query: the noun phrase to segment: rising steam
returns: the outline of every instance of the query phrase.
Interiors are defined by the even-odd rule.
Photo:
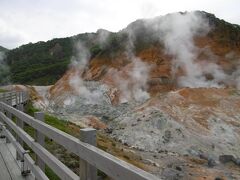
[[[108,71],[112,76],[116,86],[120,92],[120,102],[127,102],[132,100],[139,101],[143,101],[149,98],[147,83],[152,66],[144,62],[135,53],[137,38],[148,39],[152,42],[157,42],[163,45],[166,53],[172,57],[171,66],[171,72],[174,82],[177,82],[178,87],[189,87],[193,88],[200,87],[223,87],[226,85],[235,85],[240,89],[240,71],[237,70],[229,74],[224,71],[221,66],[217,64],[219,58],[211,52],[210,48],[200,48],[195,45],[194,41],[196,37],[205,36],[211,29],[208,19],[205,16],[204,12],[198,12],[177,13],[171,14],[161,17],[145,20],[136,21],[135,24],[129,26],[119,33],[125,33],[128,37],[125,43],[125,54],[130,63],[127,66],[120,70],[112,68]],[[91,91],[83,84],[85,84],[81,77],[82,73],[88,68],[88,64],[90,57],[90,52],[83,43],[79,42],[76,45],[77,53],[74,58],[73,56],[72,65],[78,69],[74,77],[71,79],[70,84],[78,94],[88,97],[90,101],[95,102],[103,95],[97,91]],[[97,41],[100,47],[104,47],[109,36],[109,32],[104,30],[99,30],[98,33]],[[205,59],[198,60],[201,53],[207,55]]]
[[[76,94],[77,96],[81,98],[82,103],[89,104],[100,104],[104,101],[108,101],[106,102],[109,103],[109,99],[106,96],[107,87],[103,85],[96,82],[83,81],[82,77],[84,72],[88,70],[89,61],[91,57],[91,54],[85,43],[79,40],[75,43],[75,54],[72,58],[70,67],[74,69],[74,74],[70,79],[69,84],[72,88]],[[108,36],[109,36],[109,32],[104,30],[99,30],[98,33],[96,40],[98,44],[100,44],[101,47],[105,45],[105,42]],[[77,98],[73,97],[65,100],[64,105],[69,105],[74,104]]]
[[[86,85],[86,84],[82,78],[82,75],[84,72],[88,67],[88,65],[90,57],[90,53],[88,49],[83,42],[79,41],[75,44],[76,54],[76,55],[72,57],[72,61],[71,66],[75,69],[74,74],[71,78],[69,82],[70,85],[78,96],[84,97],[84,102],[87,104],[91,103],[92,104],[97,104],[102,94],[99,91],[95,90],[90,90]],[[65,102],[66,105],[69,105],[75,102],[75,98],[70,98],[72,99],[67,99]]]
[[[131,67],[126,73],[127,78],[122,78],[122,77],[118,75],[121,73],[115,73],[114,75],[114,79],[121,93],[120,96],[120,101],[121,103],[126,102],[133,100],[137,101],[139,102],[144,101],[150,97],[149,93],[147,91],[147,82],[149,77],[149,73],[152,66],[144,62],[138,57],[136,57],[135,52],[135,47],[134,43],[136,40],[136,35],[134,29],[130,28],[128,28],[123,31],[127,34],[128,38],[127,40],[125,52],[127,59],[129,59],[131,63]]]
[[[131,100],[140,101],[144,101],[150,97],[147,91],[147,85],[148,75],[150,70],[150,66],[146,63],[143,62],[140,58],[136,57],[134,52],[135,48],[133,44],[134,40],[134,35],[129,31],[127,32],[129,36],[125,52],[126,56],[130,61],[131,66],[129,70],[124,74],[128,77],[123,78],[120,74],[117,69],[112,68],[111,71],[113,75],[115,83],[117,87],[120,92],[120,102],[127,102]],[[76,70],[74,76],[71,77],[69,84],[79,96],[87,97],[87,103],[96,104],[100,103],[99,99],[107,93],[103,93],[103,87],[100,87],[100,89],[91,90],[86,86],[86,82],[82,79],[82,75],[88,68],[88,64],[91,56],[88,48],[80,41],[78,41],[75,46],[77,54],[72,58],[71,66]],[[96,37],[97,43],[101,46],[99,47],[104,47],[109,36],[109,32],[104,30],[99,30],[97,33],[97,39]],[[66,103],[67,104],[72,101],[67,100]]]
[[[201,62],[197,60],[199,54],[201,50],[195,46],[194,41],[194,37],[199,36],[205,35],[209,32],[210,28],[208,21],[204,17],[201,13],[197,12],[190,12],[188,13],[177,13],[168,15],[160,20],[158,28],[160,41],[164,44],[167,54],[169,54],[173,57],[172,64],[172,77],[178,80],[178,86],[183,87],[221,87],[222,82],[225,80],[226,76],[222,68],[211,60],[210,63],[207,58],[206,60]],[[177,74],[180,70],[184,71],[182,75]],[[208,79],[207,76],[211,76],[211,79]]]
[[[150,97],[149,93],[147,91],[147,82],[151,66],[150,66],[146,63],[144,63],[141,59],[136,57],[132,57],[131,60],[132,61],[130,69],[126,72],[119,72],[119,71],[115,69],[111,69],[111,73],[115,82],[116,85],[120,92],[120,103],[130,102],[128,101],[134,100],[138,102],[144,101]],[[121,73],[125,73],[124,75]]]
[[[165,52],[172,57],[171,66],[171,70],[172,79],[176,82],[178,87],[189,87],[193,88],[200,87],[224,87],[227,85],[240,87],[239,82],[239,74],[238,69],[231,73],[224,71],[222,67],[218,63],[218,58],[208,47],[201,48],[197,47],[194,41],[196,37],[205,36],[211,29],[208,18],[204,12],[196,11],[192,12],[169,14],[165,16],[144,20],[139,20],[134,23],[125,30],[130,38],[128,44],[127,56],[134,60],[134,43],[137,36],[143,40],[148,38],[150,43],[158,41],[159,43],[164,45]],[[206,55],[205,59],[198,60],[201,53]],[[232,54],[227,55],[232,57]],[[240,65],[237,65],[238,68]]]

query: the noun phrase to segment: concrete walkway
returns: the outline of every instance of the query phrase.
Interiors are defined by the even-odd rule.
[[[14,148],[11,143],[6,143],[6,140],[4,139],[0,139],[0,180],[30,180],[34,179],[32,175],[26,176],[28,177],[23,177],[21,174],[21,163],[18,161],[16,161],[16,152]]]

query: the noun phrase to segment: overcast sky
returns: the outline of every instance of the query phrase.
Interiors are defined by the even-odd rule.
[[[218,17],[232,23],[240,24],[240,0],[117,0],[119,1],[113,0],[0,0],[0,45],[9,48],[13,48],[30,42],[45,41],[53,38],[70,36],[85,32],[95,32],[100,28],[106,29],[112,31],[118,31],[124,28],[133,21],[140,18],[147,18],[162,15],[173,12],[183,11],[202,10],[213,13]]]

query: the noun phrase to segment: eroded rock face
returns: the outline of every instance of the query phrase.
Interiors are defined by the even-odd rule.
[[[83,127],[92,127],[107,132],[109,136],[140,153],[144,157],[144,161],[149,158],[151,162],[150,164],[156,169],[151,171],[161,177],[166,177],[165,179],[172,177],[180,179],[189,179],[209,177],[213,178],[240,177],[237,174],[239,166],[240,148],[240,94],[237,90],[231,89],[201,88],[192,89],[190,88],[185,88],[169,92],[152,98],[144,102],[132,102],[113,105],[106,95],[94,103],[88,103],[84,97],[73,95],[69,92],[57,97],[55,104],[53,99],[49,99],[49,90],[51,87],[46,88],[40,87],[28,87],[29,91],[34,94],[35,100],[39,101],[45,98],[50,101],[46,105],[45,110],[62,118],[67,119]],[[108,92],[109,87],[97,82],[86,83],[87,87],[92,90],[100,90],[103,94]],[[68,98],[75,98],[75,100],[69,103],[57,103]],[[176,167],[170,164],[181,163]],[[169,167],[165,166],[169,163]]]
[[[167,150],[179,153],[183,155],[186,154],[199,157],[201,154],[206,153],[214,160],[218,160],[218,155],[227,154],[235,156],[236,158],[240,157],[240,97],[238,91],[233,89],[201,88],[192,89],[190,88],[184,88],[154,97],[145,102],[132,102],[113,105],[108,95],[110,88],[106,85],[96,82],[89,82],[85,85],[92,91],[96,90],[102,93],[96,102],[90,101],[86,97],[73,95],[67,93],[50,100],[49,107],[54,113],[62,118],[68,119],[76,123],[80,122],[84,124],[91,125],[88,117],[91,116],[98,121],[104,123],[104,128],[102,124],[97,123],[102,129],[111,129],[110,135],[129,146],[145,151],[158,152],[162,150]]]
[[[240,115],[239,106],[240,96],[232,94],[232,90],[222,89],[181,89],[183,90],[174,91],[162,96],[155,98],[153,98],[141,106],[137,107],[132,111],[130,111],[118,117],[111,122],[110,123],[113,130],[112,136],[134,147],[148,151],[159,151],[159,149],[166,149],[180,153],[194,154],[192,151],[197,155],[202,152],[207,152],[215,156],[223,154],[231,154],[240,157],[239,147],[240,149]]]
[[[120,116],[110,123],[113,130],[112,136],[117,138],[131,146],[140,149],[147,151],[153,151],[158,152],[161,148],[165,147],[166,149],[170,148],[170,147],[174,149],[174,142],[181,142],[187,138],[183,131],[183,126],[174,121],[169,117],[163,114],[163,112],[159,111],[154,108],[148,108],[141,111],[140,110],[133,112],[128,112],[124,115]]]

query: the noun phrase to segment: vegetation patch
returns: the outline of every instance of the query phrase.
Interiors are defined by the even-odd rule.
[[[1,89],[0,88],[0,93],[7,92],[7,90]]]

